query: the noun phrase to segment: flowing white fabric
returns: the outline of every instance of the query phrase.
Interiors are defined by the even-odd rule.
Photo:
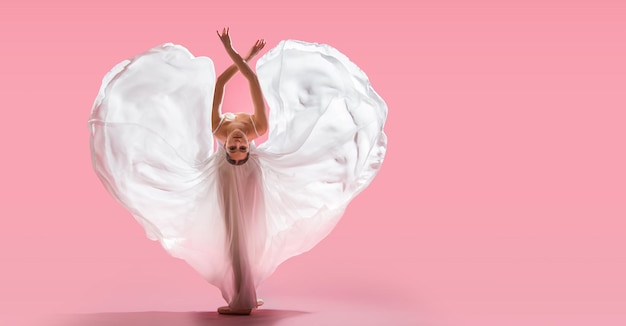
[[[224,148],[215,144],[211,129],[211,108],[215,79],[213,63],[208,57],[195,57],[181,45],[164,44],[117,65],[105,77],[93,107],[90,121],[92,160],[95,171],[107,189],[142,225],[150,239],[159,241],[171,255],[185,260],[209,282],[219,288],[231,308],[243,309],[256,307],[256,287],[287,259],[311,249],[333,229],[351,200],[370,183],[378,171],[385,155],[386,138],[383,129],[388,107],[371,86],[366,75],[344,55],[330,46],[291,40],[281,42],[257,61],[257,72],[269,109],[269,137],[259,147],[251,146],[250,160],[239,167],[226,162]]]

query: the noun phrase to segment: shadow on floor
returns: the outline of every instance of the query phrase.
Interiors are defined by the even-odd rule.
[[[221,315],[216,312],[163,312],[159,311],[145,312],[112,312],[106,313],[72,314],[58,316],[53,326],[214,326],[230,326],[239,325],[262,326],[271,326],[282,320],[309,313],[308,312],[281,310],[261,309],[248,316],[239,316]]]

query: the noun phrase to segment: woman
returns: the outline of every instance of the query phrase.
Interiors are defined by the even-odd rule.
[[[267,121],[263,96],[257,76],[247,63],[252,58],[266,45],[264,40],[258,40],[252,48],[245,60],[232,47],[228,28],[224,28],[221,34],[217,32],[227,52],[234,64],[218,77],[216,81],[213,100],[212,117],[213,133],[219,142],[223,143],[227,162],[233,165],[242,165],[248,161],[250,153],[250,142],[267,132]],[[246,214],[239,209],[238,201],[245,202],[255,200],[254,195],[249,198],[237,193],[225,190],[222,204],[225,209],[226,232],[233,274],[234,292],[228,306],[218,307],[218,313],[225,314],[248,315],[255,308],[263,304],[262,299],[257,299],[253,277],[251,270],[249,252],[247,244],[255,234],[247,232],[244,228],[246,224]],[[248,81],[254,107],[254,114],[239,113],[235,114],[229,113],[221,115],[221,108],[226,84],[237,71],[241,71]],[[231,188],[228,181],[223,184],[223,189]]]
[[[248,315],[261,303],[256,296],[256,288],[285,260],[310,250],[334,228],[351,200],[371,182],[380,169],[386,150],[386,137],[383,130],[387,112],[386,104],[372,88],[366,75],[344,55],[328,45],[291,40],[282,41],[258,60],[256,74],[246,63],[266,45],[263,40],[257,41],[244,60],[233,48],[227,28],[217,34],[234,64],[215,80],[212,60],[206,57],[195,57],[184,47],[167,43],[153,48],[117,65],[105,76],[91,112],[90,123],[92,159],[95,172],[112,196],[130,212],[142,226],[150,239],[159,241],[168,254],[185,260],[207,281],[220,289],[228,306],[218,308],[219,313]],[[225,84],[239,70],[248,80],[254,108],[254,114],[220,114]],[[268,131],[267,140],[257,148],[252,140]],[[266,118],[264,96],[271,110]],[[206,109],[212,102],[212,115]]]

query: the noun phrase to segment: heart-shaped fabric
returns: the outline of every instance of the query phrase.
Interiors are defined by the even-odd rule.
[[[385,103],[372,88],[366,75],[344,55],[329,45],[287,40],[281,42],[258,60],[256,69],[269,109],[269,136],[258,148],[252,145],[248,162],[238,167],[226,161],[223,147],[216,146],[211,130],[211,108],[215,79],[213,63],[208,57],[195,57],[181,45],[163,44],[115,66],[105,77],[93,107],[90,121],[92,158],[95,171],[107,189],[142,225],[150,239],[159,241],[171,255],[185,260],[209,282],[220,288],[225,299],[234,308],[256,307],[255,288],[287,259],[311,249],[333,229],[351,200],[370,183],[380,168],[386,149],[386,137],[383,131],[387,110]]]

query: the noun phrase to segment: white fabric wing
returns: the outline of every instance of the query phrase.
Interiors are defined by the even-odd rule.
[[[258,60],[257,71],[269,108],[270,133],[267,141],[259,146],[259,156],[263,167],[267,216],[268,222],[269,259],[261,261],[264,273],[269,275],[281,262],[310,249],[328,234],[337,223],[351,199],[367,186],[378,171],[385,155],[386,139],[383,128],[387,113],[387,108],[383,100],[372,88],[366,75],[344,55],[331,46],[292,40],[283,41]]]

